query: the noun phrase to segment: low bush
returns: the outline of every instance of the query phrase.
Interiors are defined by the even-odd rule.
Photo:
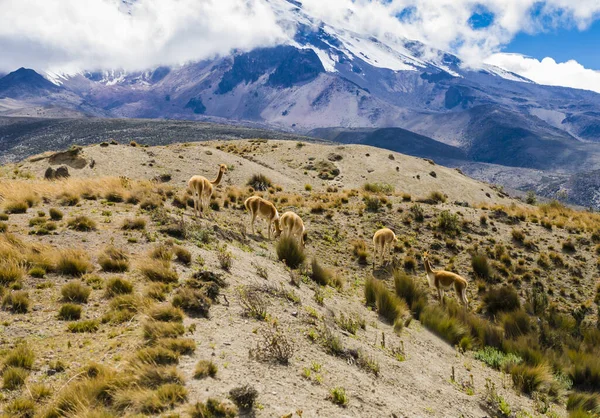
[[[82,310],[81,306],[69,303],[65,303],[67,304],[62,305],[60,309],[58,314],[58,318],[62,320],[79,320],[81,316]]]
[[[96,320],[85,320],[77,322],[71,323],[68,326],[68,331],[74,333],[92,333],[96,332],[99,328],[99,322]]]
[[[446,196],[442,193],[438,191],[433,191],[428,195],[428,199],[438,203],[444,203],[446,200]]]
[[[96,222],[89,218],[85,216],[78,216],[71,219],[67,223],[68,227],[77,231],[86,232],[93,231],[97,229]]]
[[[149,259],[140,264],[140,271],[144,277],[151,281],[156,282],[167,283],[176,283],[178,280],[178,276],[176,271],[172,269],[169,262],[158,260]]]
[[[363,187],[364,191],[372,193],[382,193],[388,195],[392,195],[395,191],[395,189],[393,185],[386,183],[366,183]]]
[[[428,296],[427,290],[411,277],[399,270],[394,270],[393,274],[395,290],[397,295],[405,300],[407,304],[410,308],[415,318],[419,319],[421,313],[427,304]]]
[[[237,416],[238,412],[235,408],[213,398],[209,398],[205,403],[197,402],[197,403],[189,407],[188,412],[190,418],[233,418]]]
[[[328,269],[327,269],[320,265],[317,259],[313,258],[311,265],[311,271],[312,269],[311,277],[315,282],[322,286],[326,286],[331,283],[334,273]]]
[[[28,375],[28,372],[22,368],[9,366],[10,367],[5,368],[2,375],[3,388],[7,390],[14,390],[18,389],[25,384],[25,381]]]
[[[98,262],[101,267],[103,271],[110,272],[124,272],[129,270],[129,256],[122,250],[110,245],[104,251],[98,258]]]
[[[137,217],[139,218],[132,218],[134,219],[129,218],[124,220],[122,224],[121,229],[126,230],[144,230],[146,227],[146,223],[145,219],[141,218]]]
[[[61,293],[63,301],[67,302],[82,303],[87,303],[89,297],[91,293],[91,289],[78,280],[74,280],[64,285],[61,289]]]
[[[437,225],[438,229],[447,234],[452,235],[458,234],[460,231],[460,224],[459,219],[457,214],[454,214],[447,210],[443,210],[438,216]]]
[[[64,250],[60,252],[55,268],[56,273],[71,276],[81,276],[92,270],[93,266],[90,261],[88,256],[85,252],[78,250]]]
[[[492,269],[489,263],[487,256],[483,254],[474,254],[471,259],[471,263],[473,271],[476,276],[477,277],[487,281],[489,280],[492,274]]]
[[[2,305],[3,309],[7,310],[13,313],[23,314],[28,312],[30,303],[29,296],[28,292],[24,291],[12,291],[4,296],[2,300]]]
[[[54,221],[58,221],[62,220],[64,216],[63,212],[56,208],[51,208],[49,211],[50,218]]]
[[[535,391],[543,391],[550,387],[553,379],[550,368],[546,365],[542,364],[535,366],[530,366],[522,363],[510,366],[510,371],[515,387],[527,394],[531,394]]]
[[[176,307],[180,308],[189,314],[192,314],[208,318],[209,316],[209,311],[211,304],[211,300],[203,293],[199,290],[186,287],[177,290],[172,300],[172,305]]]
[[[519,297],[515,289],[511,286],[507,285],[503,286],[492,288],[483,296],[483,302],[489,315],[494,315],[500,312],[510,312],[520,308],[520,302]]]
[[[289,268],[296,269],[304,263],[306,257],[303,249],[296,239],[290,236],[282,236],[279,240],[276,245],[276,249],[277,255],[279,260],[284,262]]]
[[[488,366],[497,370],[503,370],[507,371],[512,365],[521,363],[522,359],[514,354],[510,353],[507,354],[493,347],[487,346],[482,349],[478,351],[474,354],[475,359],[482,361]]]
[[[469,331],[465,325],[458,319],[450,316],[442,307],[435,305],[427,305],[422,312],[420,318],[422,324],[436,334],[453,345],[459,344],[461,340],[469,335]]]
[[[355,257],[357,257],[358,263],[362,265],[368,265],[368,260],[369,252],[368,252],[366,243],[362,240],[356,240],[352,242],[352,252]]]
[[[247,185],[251,187],[257,191],[266,191],[272,186],[272,182],[269,178],[262,174],[255,174],[248,180]]]
[[[146,321],[143,325],[143,335],[146,341],[151,342],[155,342],[162,339],[169,338],[176,338],[184,335],[185,329],[182,323],[172,322]]]
[[[257,390],[253,386],[247,385],[237,387],[230,390],[229,395],[230,398],[236,405],[241,411],[246,411],[250,410],[254,407],[258,394]]]
[[[256,347],[251,351],[251,355],[256,359],[260,361],[271,362],[275,362],[286,366],[294,353],[294,347],[292,343],[283,332],[279,330],[276,326],[268,326],[263,328],[260,334],[261,338]]]
[[[27,370],[31,370],[34,364],[35,358],[34,352],[30,349],[26,343],[19,343],[11,350],[7,353],[4,359],[4,365],[23,369]]]
[[[194,378],[198,379],[202,379],[208,377],[214,378],[216,376],[218,369],[215,363],[211,361],[207,360],[200,360],[196,365],[194,372]]]

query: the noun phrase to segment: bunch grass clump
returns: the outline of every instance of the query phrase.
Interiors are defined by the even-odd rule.
[[[295,269],[299,267],[304,263],[306,256],[303,249],[297,240],[290,236],[282,236],[279,240],[276,245],[276,249],[277,255],[279,260],[284,262],[286,265],[292,269]]]
[[[103,271],[110,272],[124,272],[129,270],[129,257],[125,251],[117,248],[113,245],[109,245],[99,257],[98,261]]]
[[[91,293],[91,289],[80,281],[78,280],[74,280],[64,285],[61,289],[61,293],[63,301],[67,302],[80,303],[82,304],[87,303],[89,297]]]

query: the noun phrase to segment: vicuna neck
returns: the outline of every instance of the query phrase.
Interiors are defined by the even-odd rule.
[[[223,170],[220,169],[216,179],[211,182],[213,185],[217,185],[221,182],[223,175]]]
[[[429,275],[429,273],[433,273],[433,270],[430,263],[428,259],[423,261],[425,262],[424,263],[426,271]]]

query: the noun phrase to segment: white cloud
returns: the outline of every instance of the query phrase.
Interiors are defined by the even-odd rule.
[[[574,60],[561,63],[557,63],[554,59],[547,57],[540,61],[536,59],[517,54],[498,53],[491,56],[486,60],[489,64],[498,66],[521,75],[541,84],[570,87],[574,88],[590,90],[600,93],[600,71],[585,68],[579,63]]]
[[[249,49],[285,42],[293,33],[279,23],[270,3],[282,4],[286,0],[129,0],[131,7],[124,7],[122,0],[0,0],[0,71],[10,71],[21,66],[60,72],[109,68],[144,69],[161,65],[175,65],[228,53],[233,49]],[[534,33],[558,27],[587,28],[600,14],[600,0],[301,0],[304,8],[309,14],[331,25],[388,40],[400,37],[419,40],[434,48],[457,53],[467,65],[477,67],[488,59],[508,69],[543,83],[558,83],[596,90],[597,73],[574,62],[555,64],[497,54],[519,32]],[[489,26],[477,29],[470,26],[469,19],[474,13],[482,10],[495,16]],[[404,11],[405,19],[400,20],[396,17]]]
[[[250,49],[258,46],[275,44],[285,38],[285,33],[277,23],[270,7],[262,0],[140,0],[132,4],[129,13],[124,11],[120,0],[0,0],[0,70],[9,71],[21,66],[47,70],[68,70],[113,68],[142,69],[163,64],[179,64],[227,53],[233,48]]]

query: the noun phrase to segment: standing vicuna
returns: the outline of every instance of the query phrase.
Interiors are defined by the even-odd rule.
[[[303,222],[300,216],[293,212],[289,211],[283,214],[279,219],[279,223],[280,229],[276,236],[277,237],[283,233],[283,236],[294,237],[299,241],[302,247],[306,246],[305,245],[304,238],[306,230]]]
[[[433,270],[433,269],[429,260],[429,256],[426,251],[423,255],[423,259],[427,277],[431,287],[435,287],[438,292],[438,296],[441,304],[444,304],[443,297],[444,290],[449,289],[453,286],[458,297],[462,304],[468,309],[468,301],[466,291],[468,284],[467,280],[458,274],[452,272],[441,270]]]
[[[254,224],[257,217],[263,218],[268,224],[268,238],[271,239],[271,231],[274,226],[276,231],[274,236],[278,236],[281,232],[279,228],[279,214],[275,206],[270,202],[258,196],[251,196],[244,203],[247,210],[250,211],[252,219],[251,220],[252,233],[254,234]]]
[[[219,185],[222,180],[223,176],[227,171],[227,165],[223,164],[219,164],[219,170],[216,180],[210,181],[204,177],[199,175],[193,176],[188,182],[188,186],[192,191],[194,203],[194,213],[196,217],[200,216],[200,213],[208,212],[210,205],[210,201],[213,191],[213,187]]]
[[[376,264],[378,249],[382,264],[384,260],[384,251],[387,245],[391,257],[392,252],[394,244],[398,240],[394,233],[391,229],[387,228],[382,228],[375,233],[373,237],[374,250],[373,267],[374,269]]]

